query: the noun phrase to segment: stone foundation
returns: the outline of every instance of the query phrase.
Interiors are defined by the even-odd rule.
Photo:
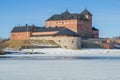
[[[66,36],[42,36],[44,37],[41,36],[39,37],[32,37],[29,39],[36,40],[54,40],[57,44],[63,48],[72,49],[80,49],[81,47],[81,38],[80,37]]]

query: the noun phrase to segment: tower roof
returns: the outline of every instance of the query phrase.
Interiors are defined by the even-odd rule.
[[[75,13],[70,13],[67,9],[64,13],[60,14],[56,14],[52,16],[48,19],[47,20],[47,21],[58,20],[68,20],[75,19],[82,20],[86,20],[88,19],[84,16],[86,15],[83,15]]]
[[[82,14],[80,15],[88,15],[92,16],[92,14],[86,9],[80,13]]]
[[[66,15],[70,15],[70,13],[66,8],[66,11],[62,14]]]

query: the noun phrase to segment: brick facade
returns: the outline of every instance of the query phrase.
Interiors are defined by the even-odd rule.
[[[94,38],[99,38],[99,31],[97,30],[93,30],[92,33]]]
[[[49,32],[31,32],[33,33],[30,35],[35,36],[40,35],[38,36],[43,35],[52,35],[58,32],[59,31],[53,31]]]
[[[46,21],[46,28],[53,27],[65,27],[75,32],[77,32],[77,27],[78,21],[76,20],[56,20],[52,21]]]
[[[113,49],[115,47],[114,43],[112,43],[110,38],[108,38],[104,40],[102,46],[103,48],[108,49]]]
[[[65,27],[71,30],[80,34],[82,36],[80,37],[87,38],[99,38],[99,30],[93,31],[92,28],[92,15],[86,8],[81,14],[77,14],[71,13],[67,11],[64,12],[64,13],[56,15],[54,15],[47,20],[46,21],[46,28],[53,27],[59,27],[60,26]],[[74,19],[73,17],[74,15]]]
[[[82,20],[78,20],[77,29],[78,33],[82,36],[80,37],[91,37],[92,35],[92,16],[88,15],[87,20],[87,21]]]
[[[91,34],[92,36],[92,18],[90,15],[87,21],[81,20],[76,20],[78,19],[72,20],[56,20],[50,21],[46,21],[46,28],[53,27],[60,27],[58,26],[62,27],[61,26],[64,27],[65,27],[73,31],[78,33],[82,36],[84,37],[86,35]]]
[[[15,33],[11,33],[11,34],[10,37],[11,35],[11,40],[23,40],[30,39],[31,35],[31,32],[13,32]]]

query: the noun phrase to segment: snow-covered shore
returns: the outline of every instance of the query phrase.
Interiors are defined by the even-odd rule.
[[[24,52],[34,52],[32,53],[37,52],[41,52],[46,54],[44,55],[53,55],[51,56],[56,55],[120,55],[120,49],[87,49],[73,50],[69,49],[57,48],[44,48],[42,49],[25,49],[21,51]]]
[[[84,49],[74,50],[70,49],[56,48],[43,48],[41,49],[24,49],[21,51],[26,52],[43,52],[47,54],[56,54],[54,53],[59,54],[64,54],[68,53],[73,54],[71,53],[76,54],[76,53],[79,54],[87,54],[85,53],[90,54],[99,54],[97,53],[101,54],[112,53],[120,53],[120,49]]]
[[[44,48],[40,49],[24,49],[20,51],[14,51],[12,52],[16,54],[7,54],[7,57],[9,55],[10,56],[14,56],[12,55],[19,56],[120,56],[120,49],[87,49],[73,50],[69,49],[57,48]],[[24,54],[26,53],[32,53],[30,54]],[[3,56],[5,56],[4,54]]]

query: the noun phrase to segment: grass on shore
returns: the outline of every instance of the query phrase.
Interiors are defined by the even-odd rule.
[[[35,46],[40,45],[57,45],[54,41],[50,40],[7,40],[9,41],[5,41],[5,42],[0,44],[0,50],[2,50],[6,48],[10,48],[15,50],[19,50],[22,46],[32,46],[37,45]]]

